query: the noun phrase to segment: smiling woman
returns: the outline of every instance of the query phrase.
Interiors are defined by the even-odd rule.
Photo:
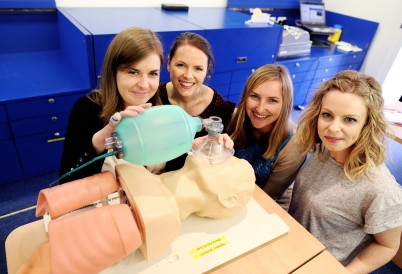
[[[104,59],[100,88],[92,91],[86,96],[76,102],[70,114],[62,158],[60,173],[62,175],[84,164],[97,156],[106,152],[104,141],[114,130],[117,124],[109,119],[116,113],[120,113],[119,120],[129,116],[135,116],[143,112],[145,108],[160,104],[160,99],[157,93],[160,72],[163,62],[163,48],[158,36],[153,31],[142,28],[127,28],[116,35],[109,46]],[[104,161],[100,160],[64,178],[61,183],[86,177],[100,172]]]
[[[291,79],[288,71],[284,66],[269,64],[259,68],[248,78],[237,110],[232,119],[229,128],[229,132],[235,144],[235,156],[245,159],[253,166],[256,177],[256,182],[265,192],[278,201],[293,181],[305,158],[300,152],[293,139],[292,123],[290,118],[293,102],[293,88]],[[285,201],[282,207],[287,208],[289,201]]]
[[[311,152],[309,159],[295,180],[289,213],[318,239],[322,242],[329,252],[343,264],[352,273],[369,273],[390,261],[395,255],[399,246],[402,227],[402,189],[385,165],[385,141],[387,125],[383,110],[383,100],[381,87],[375,79],[355,71],[343,71],[321,85],[314,95],[310,104],[302,115],[297,131],[297,141],[303,152]]]
[[[204,83],[210,78],[214,67],[214,58],[210,44],[205,38],[198,34],[189,32],[185,32],[176,38],[171,47],[168,58],[168,66],[167,68],[170,73],[170,82],[160,84],[159,91],[162,103],[167,105],[171,104],[181,106],[186,112],[192,116],[199,116],[204,119],[214,116],[220,117],[224,126],[223,132],[226,133],[226,127],[229,122],[235,108],[235,103],[226,100],[215,90]],[[183,167],[187,154],[166,163],[165,171],[176,170]],[[208,134],[204,129],[202,132],[196,134],[197,138]]]

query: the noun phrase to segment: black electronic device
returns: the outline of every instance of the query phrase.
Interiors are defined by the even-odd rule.
[[[326,25],[325,7],[323,2],[316,2],[301,0],[300,3],[300,20],[303,28],[310,32],[311,34],[330,35],[336,32],[335,29]]]
[[[175,3],[163,4],[162,2],[161,6],[163,10],[172,11],[188,11],[189,7],[187,5]]]

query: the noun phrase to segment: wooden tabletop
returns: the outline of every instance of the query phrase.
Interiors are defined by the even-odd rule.
[[[258,187],[256,187],[253,196],[268,213],[276,213],[289,227],[289,232],[282,237],[264,245],[245,254],[212,270],[208,273],[220,274],[231,273],[272,273],[274,274],[289,273],[295,270],[325,250],[324,246],[303,227],[284,210],[277,203]]]
[[[340,263],[327,251],[324,251],[318,255],[295,271],[294,274],[309,274],[316,273],[337,274],[350,274],[350,272]]]

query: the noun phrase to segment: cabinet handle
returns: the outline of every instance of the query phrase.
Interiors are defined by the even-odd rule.
[[[47,143],[57,142],[58,141],[62,141],[66,138],[64,137],[60,137],[60,133],[58,132],[56,132],[52,135],[56,138],[50,139],[49,140],[48,138]]]
[[[59,119],[55,116],[53,116],[52,118],[51,116],[51,121],[54,122],[55,122]]]
[[[296,76],[294,73],[292,76],[293,79],[297,77]]]
[[[251,73],[254,73],[255,71],[255,69],[251,69]]]
[[[332,62],[333,59],[331,58],[329,58],[329,62]]]
[[[242,63],[247,62],[247,57],[245,56],[241,57],[237,57],[236,60],[237,63]]]
[[[50,98],[49,100],[48,98],[48,103],[51,104],[52,104],[56,101],[52,98]]]
[[[296,65],[296,67],[300,67],[300,64],[298,62],[294,65]]]

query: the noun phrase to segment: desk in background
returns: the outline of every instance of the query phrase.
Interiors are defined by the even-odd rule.
[[[394,121],[394,122],[398,122],[398,124],[394,123],[390,123],[390,127],[391,131],[390,133],[392,138],[399,143],[401,143],[402,145],[402,118],[398,121]],[[396,117],[402,117],[402,106],[402,102],[398,102],[385,106],[386,115],[387,117],[387,111],[396,112],[396,113],[398,116]]]
[[[263,245],[236,258],[209,271],[208,273],[220,274],[229,273],[246,273],[250,272],[257,273],[275,274],[288,273],[292,272],[296,270],[301,271],[306,267],[306,270],[315,269],[321,274],[325,268],[325,273],[348,273],[344,267],[333,257],[329,254],[326,254],[325,247],[296,221],[274,201],[259,188],[257,186],[252,197],[269,213],[276,213],[289,227],[289,233],[269,243]],[[21,226],[10,233],[5,243],[6,249],[7,265],[9,274],[15,273],[23,262],[41,245],[48,240],[43,227],[43,221],[41,220]]]

